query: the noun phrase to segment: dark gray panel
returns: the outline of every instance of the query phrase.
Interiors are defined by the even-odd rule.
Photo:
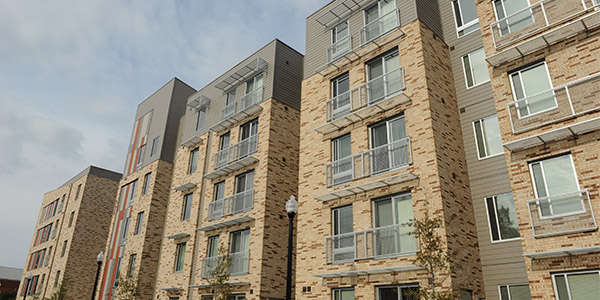
[[[178,135],[180,128],[179,129],[180,120],[186,112],[187,100],[189,96],[197,91],[177,78],[175,78],[171,98],[171,105],[170,105],[164,134],[162,140],[162,144],[160,156],[160,159],[169,162],[173,162],[176,154]],[[146,157],[150,158],[152,142],[152,139],[149,135],[149,140],[147,144]]]
[[[416,0],[417,13],[418,17],[421,21],[427,25],[427,27],[433,31],[439,37],[443,39],[443,32],[441,18],[439,9],[437,1],[420,1]]]
[[[277,40],[276,48],[273,89],[273,97],[281,102],[294,108],[300,111],[301,86],[303,71],[303,55],[281,41]]]

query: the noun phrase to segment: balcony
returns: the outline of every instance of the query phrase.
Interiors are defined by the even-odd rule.
[[[236,101],[222,108],[221,113],[221,121],[217,123],[210,128],[211,131],[220,132],[225,130],[249,116],[253,115],[262,109],[259,104],[264,100],[263,93],[264,87],[260,87],[245,95],[238,101]]]
[[[558,87],[512,102],[508,104],[508,110],[511,122],[513,133],[518,134],[524,132],[573,117],[600,109],[600,73],[595,74],[579,79]]]
[[[211,221],[217,220],[225,216],[233,215],[242,213],[251,210],[253,206],[254,190],[250,188],[250,190],[245,191],[223,199],[219,199],[214,201],[209,204],[208,210],[208,220]]]
[[[355,232],[326,237],[326,261],[328,264],[335,263],[345,263],[363,259],[373,259],[409,255],[413,255],[419,251],[418,241],[410,234],[413,230],[410,223],[404,223]]]
[[[205,177],[212,179],[232,172],[238,170],[243,167],[250,165],[258,160],[251,155],[257,152],[258,139],[258,135],[254,135],[232,146],[226,148],[216,153],[214,159],[214,171],[205,175]]]
[[[334,44],[327,48],[327,63],[329,64],[342,57],[346,54],[350,52],[352,48],[352,40],[350,35],[346,37],[341,39]]]
[[[505,50],[489,57],[487,62],[495,66],[551,45],[562,39],[569,37],[583,31],[588,31],[600,24],[600,14],[597,10],[600,3],[595,0],[545,0],[536,3],[495,22],[490,25],[494,44],[496,49],[506,48]],[[526,40],[510,47],[507,46],[522,40]]]
[[[231,258],[231,264],[229,270],[229,276],[236,276],[243,275],[248,273],[249,255],[249,251],[241,251],[243,252],[231,253],[229,255]],[[203,279],[208,279],[213,277],[212,273],[213,273],[217,266],[224,258],[224,256],[215,256],[202,259],[201,275]]]
[[[352,181],[361,178],[405,167],[412,163],[411,146],[411,141],[408,137],[397,141],[371,149],[367,151],[326,164],[326,186],[329,187]]]
[[[402,92],[406,89],[405,83],[404,68],[400,67],[367,82],[353,89],[326,101],[326,124],[314,129],[318,132],[325,134],[332,132],[380,112],[390,109],[411,99]]]
[[[548,236],[561,235],[579,232],[592,231],[597,230],[598,227],[595,218],[588,191],[582,190],[574,192],[531,200],[527,201],[534,237],[539,238]]]
[[[398,12],[399,10],[395,9],[387,13],[370,23],[366,25],[360,29],[360,40],[362,46],[386,34],[396,28],[400,26],[400,20]]]

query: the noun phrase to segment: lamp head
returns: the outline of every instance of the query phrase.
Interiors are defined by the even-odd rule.
[[[286,203],[286,210],[288,214],[296,214],[298,210],[298,203],[293,195],[292,195],[288,201]]]
[[[31,280],[33,276],[33,275],[30,271],[27,276],[28,280]]]
[[[104,258],[103,252],[101,250],[97,257],[97,262],[99,263],[103,262]]]

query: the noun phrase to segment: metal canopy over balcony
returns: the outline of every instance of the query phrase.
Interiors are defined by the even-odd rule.
[[[221,132],[232,127],[240,122],[246,118],[253,115],[262,110],[262,107],[259,105],[262,101],[255,103],[250,105],[244,109],[237,112],[229,115],[228,117],[224,118],[219,122],[210,127],[209,131],[210,130],[214,132]]]
[[[318,23],[327,28],[337,25],[340,22],[344,20],[350,15],[355,12],[365,8],[375,2],[375,0],[345,0],[334,6],[330,9],[326,10],[319,16],[315,19]]]
[[[314,277],[327,278],[344,277],[364,275],[368,275],[390,273],[396,273],[408,271],[419,270],[424,268],[416,265],[409,265],[407,266],[393,267],[373,269],[361,270],[356,270],[341,272],[326,273],[322,274],[317,274],[313,275]]]
[[[224,91],[228,90],[233,87],[259,73],[267,70],[268,64],[265,60],[259,57],[253,60],[214,86],[217,88]]]
[[[592,246],[590,247],[576,248],[560,250],[546,251],[542,252],[530,253],[523,254],[524,257],[528,257],[534,259],[539,258],[559,256],[568,255],[576,255],[589,253],[600,252],[600,246]]]
[[[209,106],[211,100],[207,97],[203,95],[200,95],[186,105],[192,108],[198,109]]]
[[[212,179],[233,172],[254,163],[259,160],[252,155],[257,152],[258,146],[258,135],[256,134],[232,146],[226,148],[216,153],[214,157],[214,171],[205,175],[205,177]]]
[[[233,286],[241,286],[250,285],[250,283],[248,282],[228,282],[228,285]],[[208,288],[213,287],[209,284],[203,284],[199,285],[191,285],[190,288]]]
[[[229,226],[246,222],[252,221],[255,219],[254,218],[247,216],[242,216],[240,217],[231,219],[223,221],[218,223],[212,224],[198,228],[197,230],[202,231],[209,231]]]
[[[242,168],[252,164],[258,161],[258,159],[252,156],[248,156],[228,164],[216,170],[205,175],[204,177],[211,179],[217,178],[217,177],[225,175],[238,170]]]
[[[384,187],[389,187],[396,184],[407,182],[411,180],[418,179],[418,176],[410,172],[406,172],[401,174],[372,181],[367,183],[338,190],[322,195],[315,197],[315,199],[323,202],[337,199],[349,196],[352,196],[372,190]]]
[[[517,58],[522,57],[535,51],[549,46],[561,40],[572,36],[579,33],[588,31],[600,25],[600,11],[594,10],[600,6],[597,5],[593,8],[588,8],[584,11],[589,11],[591,12],[582,15],[575,19],[571,20],[567,23],[551,30],[543,32],[538,35],[513,46],[511,46],[504,50],[486,58],[487,62],[491,65],[495,67]],[[557,9],[563,9],[562,5]],[[544,29],[548,27],[547,26],[542,28]]]
[[[185,183],[174,188],[173,188],[174,190],[183,192],[196,187],[196,184],[194,184],[190,182],[187,182]]]
[[[203,140],[197,133],[185,140],[181,143],[181,145],[188,148],[196,145],[202,142]]]
[[[574,124],[568,125],[564,127],[544,132],[531,136],[503,144],[504,147],[510,151],[516,151],[527,148],[548,143],[557,140],[570,136],[574,136],[600,129],[600,117],[584,121]]]
[[[598,227],[587,189],[564,194],[551,196],[527,201],[534,237],[539,238],[543,237],[561,235],[581,232],[594,231],[598,229]]]
[[[185,238],[190,236],[190,234],[184,233],[176,233],[178,234],[174,234],[166,237],[169,239],[178,239]]]
[[[326,119],[327,123],[316,128],[314,130],[325,135],[383,111],[391,109],[411,100],[404,92],[406,88],[404,74],[404,68],[400,67],[367,82],[351,90],[341,94],[329,100],[325,103],[326,107]]]
[[[183,291],[183,288],[175,287],[170,287],[166,288],[160,288],[160,290],[169,292],[182,291]]]

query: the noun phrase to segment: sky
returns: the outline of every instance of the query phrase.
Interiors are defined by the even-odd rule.
[[[328,0],[185,0],[178,1],[136,0],[127,1],[106,0],[65,1],[0,0],[0,242],[0,265],[23,268],[44,193],[55,189],[91,164],[121,173],[137,105],[175,76],[198,90],[276,37],[303,54],[305,47],[305,18],[328,2]]]

